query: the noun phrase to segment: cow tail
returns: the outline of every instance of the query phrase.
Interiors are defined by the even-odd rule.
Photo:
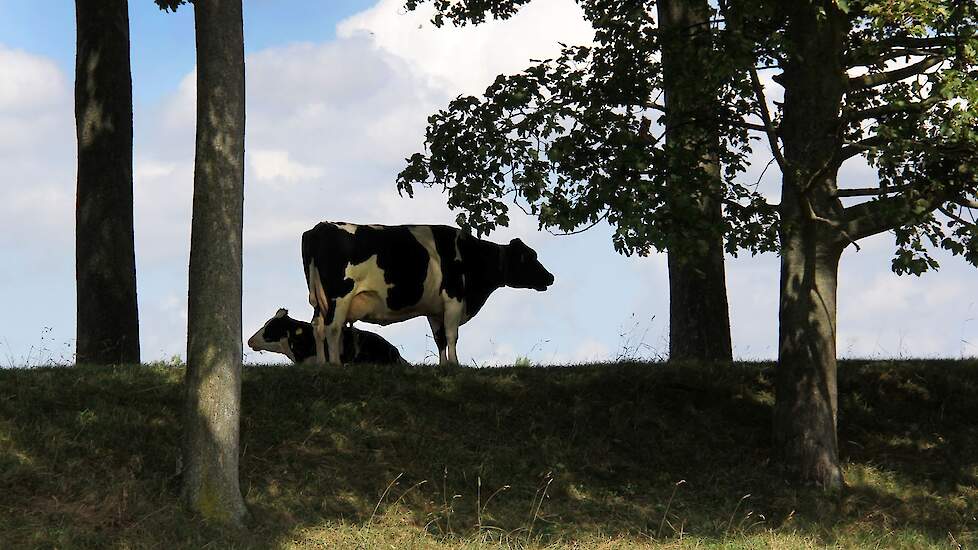
[[[325,321],[328,308],[328,301],[319,271],[314,259],[315,255],[311,235],[311,231],[303,232],[301,249],[304,268],[304,272],[309,292],[309,302],[316,312],[322,315]]]

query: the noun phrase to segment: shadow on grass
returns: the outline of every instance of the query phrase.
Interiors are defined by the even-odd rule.
[[[681,536],[719,547],[740,537],[769,543],[784,535],[812,545],[885,540],[890,547],[944,544],[949,531],[959,543],[975,542],[976,396],[978,365],[918,363],[908,365],[845,363],[840,370],[840,434],[850,491],[830,499],[784,484],[770,458],[771,365],[712,367],[629,364],[565,368],[455,369],[387,367],[314,368],[260,367],[246,369],[243,387],[241,486],[254,517],[249,534],[230,537],[206,529],[178,507],[179,414],[182,409],[181,369],[133,367],[0,371],[0,546],[120,547],[199,547],[215,541],[230,547],[358,543],[361,530],[414,531],[431,544],[484,540],[497,542],[604,540],[640,545],[654,540],[673,543]]]

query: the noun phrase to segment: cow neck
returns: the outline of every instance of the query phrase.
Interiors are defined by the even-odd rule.
[[[483,293],[487,295],[498,288],[505,286],[508,273],[506,262],[505,246],[479,239],[472,239],[473,254],[466,256],[466,286],[469,292]]]
[[[500,282],[499,287],[506,285],[509,279],[508,257],[506,253],[506,245],[496,245],[499,253],[499,268]]]

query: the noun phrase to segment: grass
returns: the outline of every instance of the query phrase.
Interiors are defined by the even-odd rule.
[[[182,367],[46,368],[0,370],[0,548],[823,548],[970,548],[978,544],[978,361],[856,362],[840,364],[840,442],[849,489],[830,498],[783,481],[771,452],[772,365],[683,366],[640,364],[484,369],[417,367],[248,367],[243,378],[241,488],[252,513],[248,532],[220,532],[204,526],[178,506]]]

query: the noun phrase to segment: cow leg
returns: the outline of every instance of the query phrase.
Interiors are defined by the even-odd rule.
[[[463,307],[461,302],[451,300],[446,303],[444,318],[444,328],[447,346],[447,361],[452,364],[458,365],[459,363],[457,356],[457,344],[462,315]]]
[[[443,365],[447,364],[447,340],[443,321],[441,318],[432,316],[427,317],[432,331],[432,334],[439,351],[439,364]]]
[[[315,363],[322,366],[326,364],[325,342],[327,335],[325,320],[320,309],[316,307],[312,321],[316,352],[315,359]]]
[[[341,358],[343,349],[342,329],[346,322],[348,312],[351,300],[347,299],[335,300],[332,319],[325,325],[325,337],[328,349],[329,360],[331,364],[338,366],[342,364]]]

